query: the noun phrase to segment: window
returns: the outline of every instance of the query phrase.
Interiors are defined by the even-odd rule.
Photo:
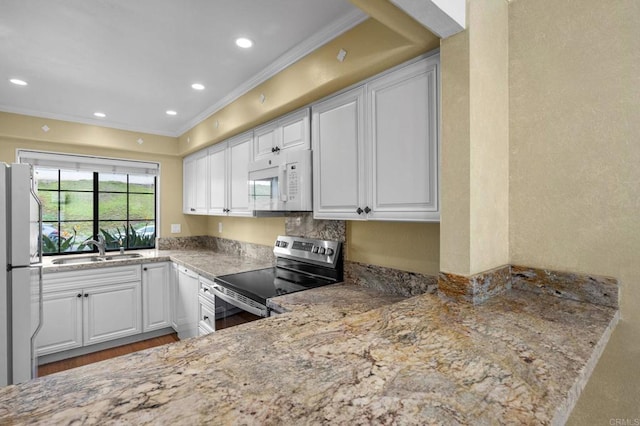
[[[156,226],[156,210],[157,164],[57,154],[19,151],[20,161],[32,164],[34,168],[34,181],[37,193],[43,204],[43,253],[47,255],[97,251],[96,246],[87,242],[101,235],[105,238],[107,250],[155,248]]]

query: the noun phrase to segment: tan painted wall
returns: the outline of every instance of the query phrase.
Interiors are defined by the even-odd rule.
[[[596,0],[585,0],[578,2],[558,2],[551,0],[519,1],[510,5],[510,120],[511,137],[510,240],[512,263],[613,276],[622,280],[622,316],[640,325],[640,147],[638,140],[640,133],[640,27],[636,18],[640,15],[640,1],[622,0],[613,4]]]
[[[441,125],[441,174],[440,187],[441,209],[440,271],[466,275],[470,273],[470,243],[471,239],[470,218],[470,115],[469,111],[470,93],[469,44],[469,29],[442,41],[441,46],[441,88],[442,92],[441,105],[442,112]]]
[[[347,250],[346,259],[353,261],[382,266],[429,275],[438,275],[440,266],[439,256],[440,244],[440,224],[434,223],[409,223],[381,222],[373,221],[369,222],[349,221],[347,225]]]
[[[217,217],[208,217],[206,234],[214,236],[246,242],[271,246],[275,242],[277,235],[285,235],[285,221],[283,217],[267,218],[255,218],[225,217],[221,216]],[[218,232],[218,224],[222,223],[222,232]]]
[[[182,215],[182,161],[180,157],[146,153],[142,153],[92,146],[85,146],[78,144],[67,144],[49,141],[38,141],[10,138],[0,136],[0,161],[10,163],[16,161],[16,150],[20,148],[25,149],[32,149],[55,152],[83,154],[119,158],[135,159],[160,162],[159,192],[160,206],[160,226],[159,231],[162,236],[175,236],[204,235],[206,231],[206,218]],[[170,223],[181,223],[182,233],[178,234],[170,234]],[[117,141],[106,138],[101,141],[107,146],[117,145]],[[75,132],[79,132],[78,128],[86,125],[68,123],[68,128],[73,128]],[[3,131],[11,127],[12,121],[4,122]],[[95,129],[91,129],[88,133],[92,134]]]
[[[508,38],[508,2],[492,0],[476,0],[467,4],[468,30],[442,41],[441,49],[442,75],[442,134],[441,229],[440,270],[461,275],[475,274],[509,263],[509,201]]]
[[[3,112],[0,112],[0,137],[38,141],[58,144],[77,145],[85,148],[92,147],[100,149],[105,147],[138,153],[147,153],[165,155],[178,155],[176,138],[122,130],[110,128],[28,116]],[[46,124],[49,129],[46,133],[42,128]],[[137,142],[140,138],[144,141],[141,145]]]
[[[565,1],[545,0],[516,0],[509,6],[510,44],[510,245],[512,263],[538,267],[613,276],[621,280],[621,318],[568,422],[568,425],[591,425],[638,421],[640,395],[640,371],[637,364],[640,357],[640,160],[640,24],[640,2],[633,0],[606,2],[598,0]]]
[[[470,155],[471,159],[470,180],[470,219],[471,239],[470,274],[481,272],[509,263],[509,146],[508,13],[508,5],[507,1],[485,0],[474,0],[469,3],[468,14],[469,19],[471,52],[470,63],[470,124],[471,140]]]

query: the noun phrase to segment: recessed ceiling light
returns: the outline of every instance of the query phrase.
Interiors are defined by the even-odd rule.
[[[198,83],[195,83],[190,86],[195,90],[204,90],[205,88],[206,87],[202,84]]]
[[[102,112],[94,112],[93,116],[100,118],[105,118],[106,116],[106,114]]]
[[[14,78],[10,79],[9,81],[15,85],[24,86],[28,85],[29,84],[25,81],[20,79]]]
[[[236,45],[242,48],[249,48],[253,46],[253,41],[247,38],[242,37],[237,39],[236,40]]]
[[[174,116],[177,115],[177,112],[173,110],[167,110],[166,113],[168,115]]]

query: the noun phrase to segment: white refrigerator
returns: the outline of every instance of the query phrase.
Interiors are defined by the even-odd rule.
[[[28,381],[37,375],[37,360],[35,354],[35,337],[40,327],[42,314],[41,221],[41,205],[33,187],[32,170],[28,164],[11,164],[0,163],[0,358],[0,386]]]

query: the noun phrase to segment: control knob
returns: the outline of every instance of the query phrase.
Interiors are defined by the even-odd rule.
[[[326,248],[326,255],[329,256],[333,255],[334,254],[334,250],[331,248]]]

